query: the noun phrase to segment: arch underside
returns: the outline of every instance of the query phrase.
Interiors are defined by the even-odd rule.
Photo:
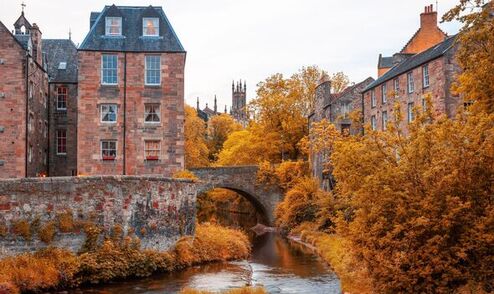
[[[253,195],[253,193],[246,192],[246,191],[240,188],[230,186],[226,185],[216,185],[214,186],[210,186],[202,190],[203,193],[207,192],[214,189],[224,189],[232,191],[238,194],[249,202],[260,215],[261,215],[263,224],[268,225],[272,225],[271,213],[266,209],[265,205],[260,202],[257,197]]]

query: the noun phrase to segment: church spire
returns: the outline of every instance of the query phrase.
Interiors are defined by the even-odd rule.
[[[217,98],[215,94],[214,103],[214,112],[216,115],[217,111]]]
[[[200,109],[199,102],[200,104],[199,99],[199,97],[197,97],[196,108],[197,111],[201,110]]]

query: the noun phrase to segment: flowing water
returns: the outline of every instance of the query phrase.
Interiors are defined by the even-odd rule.
[[[144,279],[128,281],[74,291],[72,293],[120,294],[127,293],[135,294],[140,293],[178,293],[182,289],[186,287],[212,291],[220,291],[247,285],[255,286],[262,285],[271,293],[291,293],[324,294],[341,293],[340,283],[337,277],[325,263],[307,247],[282,238],[274,233],[267,233],[258,237],[250,230],[253,247],[251,256],[248,260],[208,264],[191,268],[178,272],[157,275]],[[198,216],[200,222],[215,220],[223,225],[243,228],[247,231],[256,224],[259,217],[255,211],[236,213],[232,213],[230,207],[226,210],[218,210],[200,209]]]

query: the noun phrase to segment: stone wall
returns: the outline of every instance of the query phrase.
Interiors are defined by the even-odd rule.
[[[106,232],[111,232],[118,223],[123,229],[124,234],[133,233],[140,238],[143,248],[150,248],[158,250],[167,250],[181,235],[193,235],[195,227],[196,184],[187,180],[178,180],[161,177],[127,176],[107,176],[103,177],[76,177],[13,179],[0,181],[0,222],[4,227],[4,234],[0,238],[0,246],[3,252],[12,253],[36,250],[48,245],[40,240],[41,235],[34,224],[40,227],[52,221],[59,227],[63,216],[69,215],[75,224],[92,223],[97,225]],[[71,232],[63,233],[58,229],[52,244],[76,251],[80,249],[85,239],[84,231],[76,225]],[[30,224],[31,239],[15,233],[18,224],[22,222]]]

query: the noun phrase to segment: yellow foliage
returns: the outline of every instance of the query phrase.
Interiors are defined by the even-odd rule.
[[[264,161],[259,165],[259,169],[257,173],[257,182],[262,184],[271,185],[276,185],[280,187],[284,192],[290,189],[301,180],[305,177],[309,176],[309,166],[307,162],[303,161],[285,161],[277,166],[273,165],[266,161]]]
[[[174,176],[171,177],[175,178],[180,179],[185,179],[198,180],[197,176],[190,171],[188,170],[181,170],[183,171],[179,171],[172,175]]]
[[[48,222],[41,227],[38,234],[40,239],[45,243],[48,244],[50,244],[53,240],[56,233],[56,226],[54,222]]]
[[[230,134],[234,132],[242,129],[242,126],[235,121],[230,115],[226,114],[221,114],[211,118],[208,125],[208,136],[207,143],[209,151],[209,158],[212,162],[216,161],[219,154],[223,147],[224,142],[225,142]]]
[[[210,153],[206,144],[206,127],[205,123],[202,119],[197,116],[196,110],[192,107],[185,105],[185,124],[184,128],[185,136],[185,164],[186,168],[199,167],[204,167],[209,165],[208,155]]]
[[[12,224],[12,228],[13,232],[15,235],[23,237],[24,240],[29,241],[30,241],[32,236],[31,231],[31,226],[29,222],[25,220],[19,220],[17,221],[13,221]]]
[[[58,215],[58,225],[60,232],[65,233],[69,233],[74,231],[75,229],[75,223],[73,217],[72,211],[68,210]]]

